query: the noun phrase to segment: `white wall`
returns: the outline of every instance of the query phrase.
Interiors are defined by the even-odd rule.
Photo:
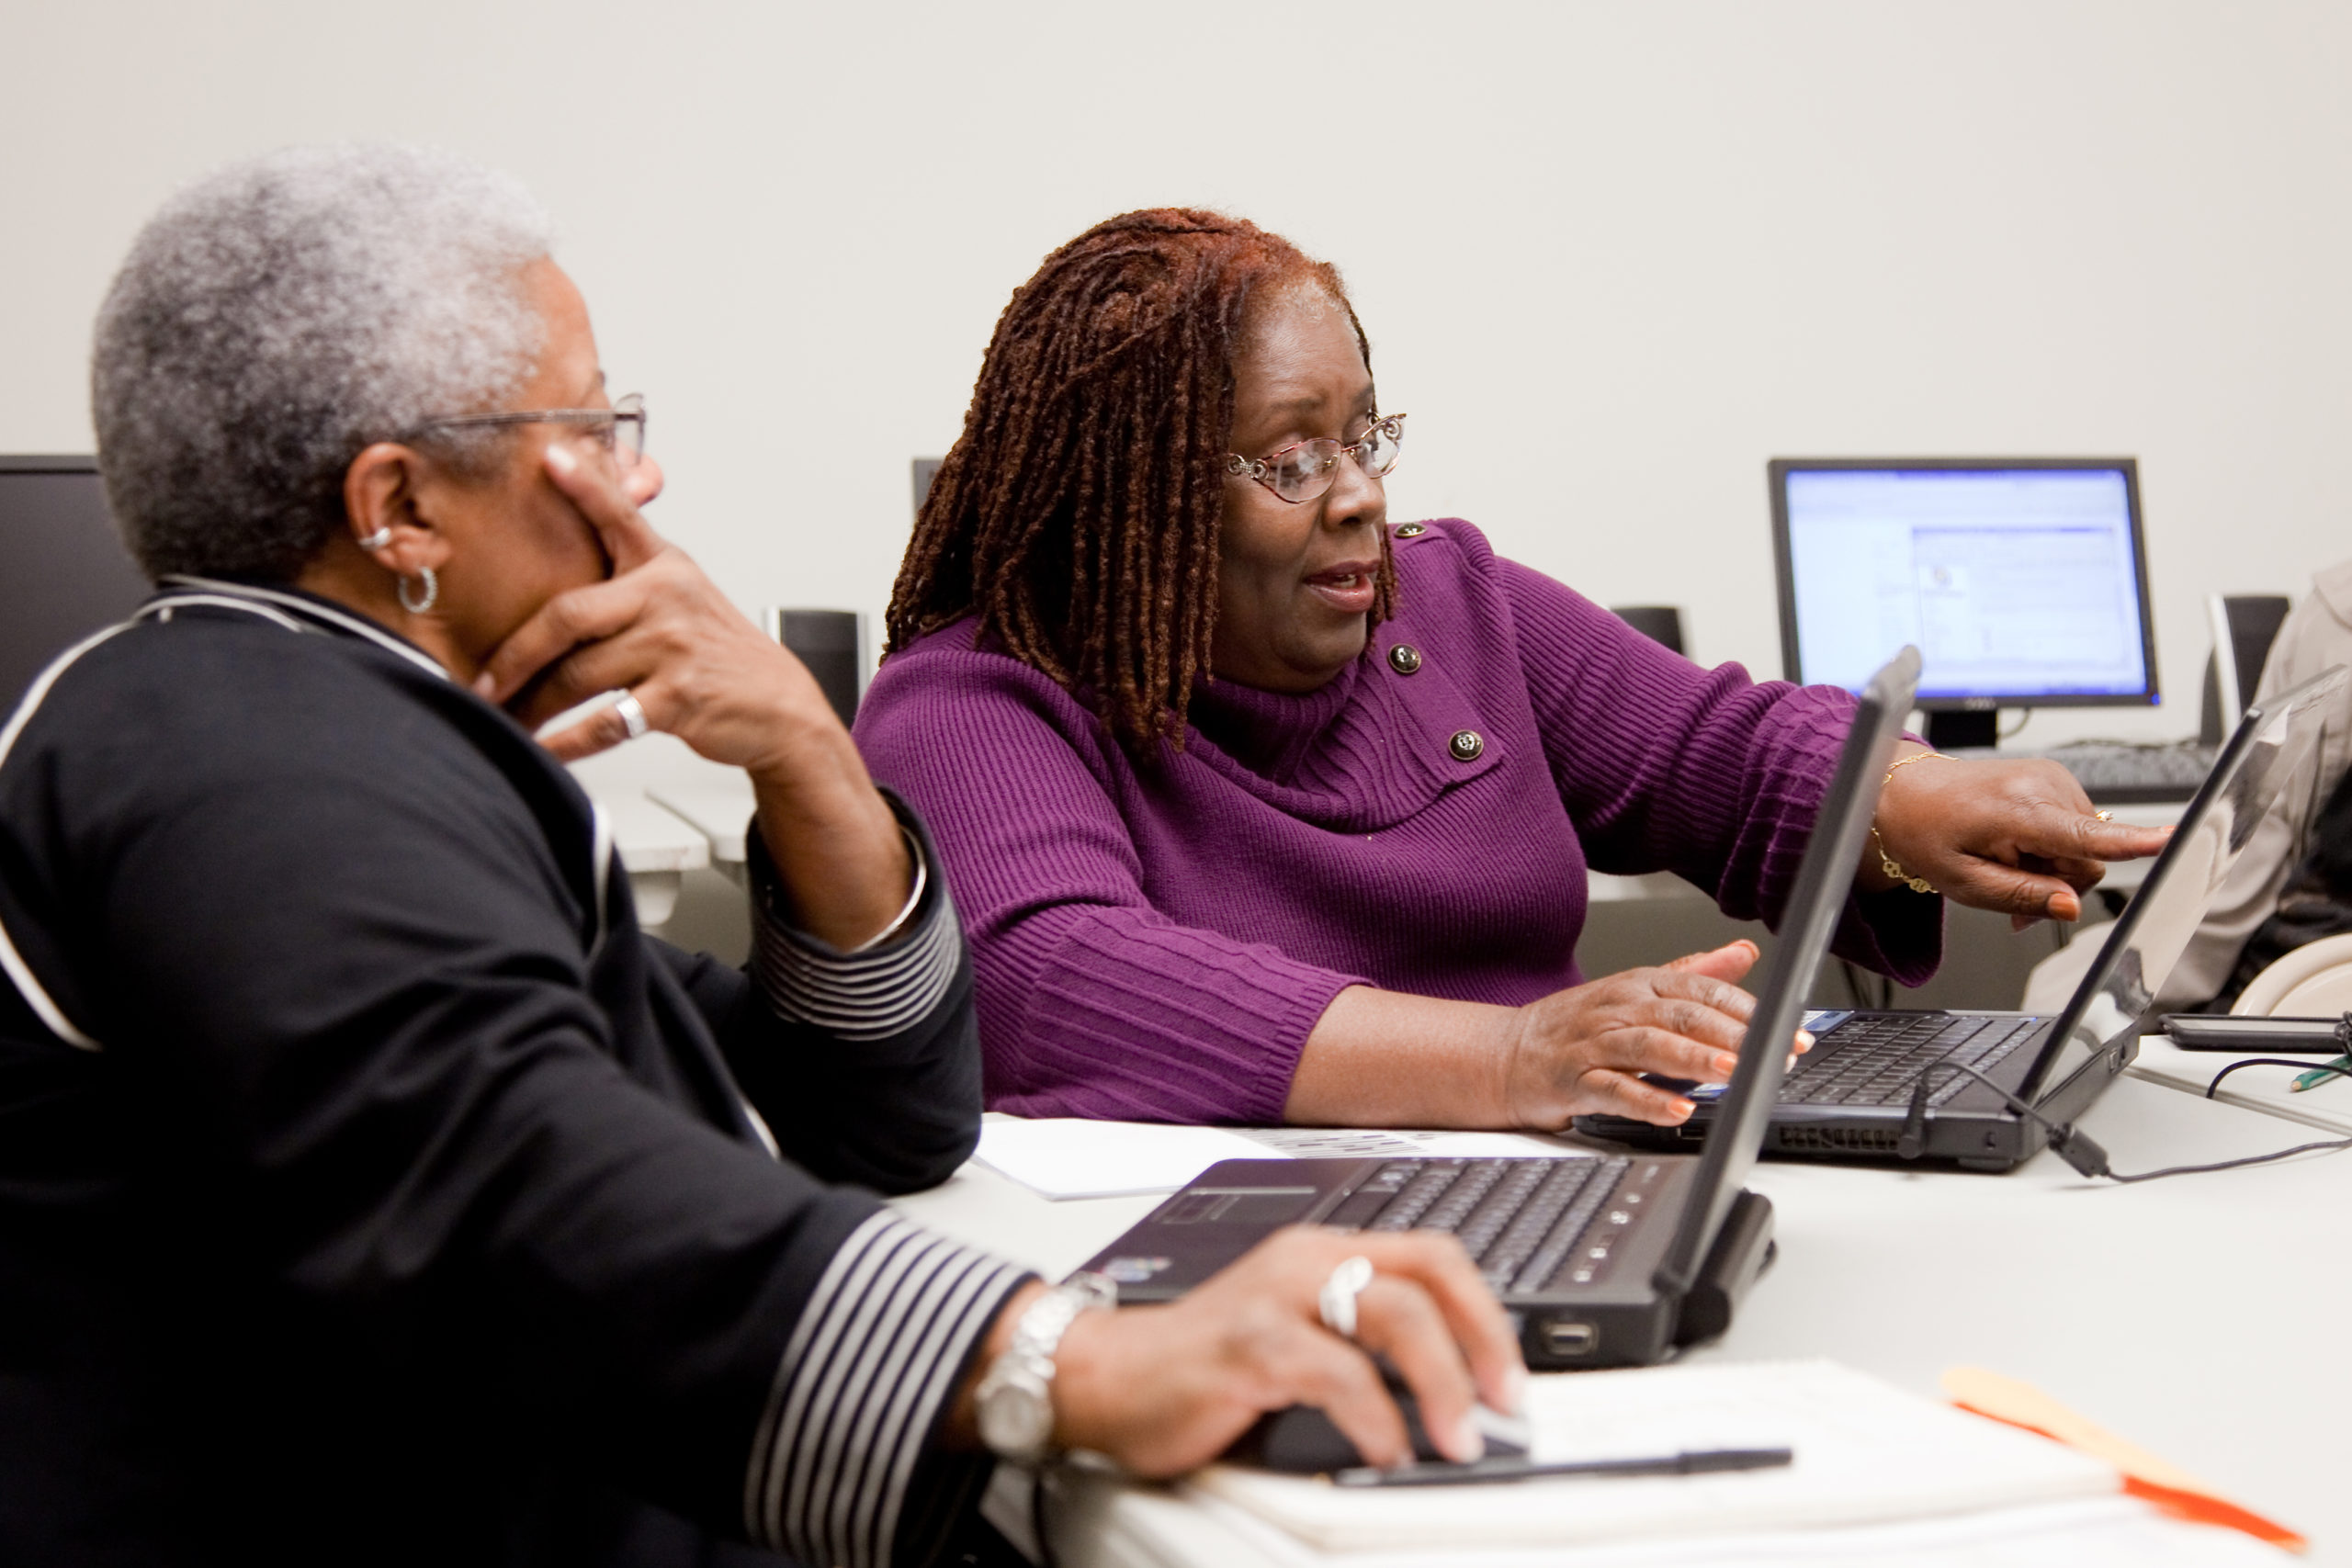
[[[2208,592],[2290,589],[2352,547],[2351,313],[2339,283],[2352,239],[2352,8],[2278,3],[1803,3],[815,6],[412,1],[393,8],[252,0],[232,8],[11,0],[0,173],[0,451],[86,450],[85,337],[95,305],[133,228],[172,186],[227,158],[293,141],[396,137],[449,145],[521,174],[556,209],[616,388],[644,389],[673,487],[652,514],[741,601],[854,604],[878,615],[909,522],[907,459],[952,440],[994,315],[1044,253],[1102,215],[1165,201],[1226,206],[1283,231],[1344,267],[1374,340],[1385,405],[1414,414],[1392,514],[1464,513],[1510,552],[1607,601],[1684,604],[1699,656],[1778,671],[1763,465],[1773,454],[2135,454],[2142,458],[2163,673],[2186,712],[2042,716],[2030,735],[2173,733],[2192,726]]]

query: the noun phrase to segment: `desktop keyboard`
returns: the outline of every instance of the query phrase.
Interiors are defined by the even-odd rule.
[[[1430,1229],[1454,1234],[1496,1292],[1532,1292],[1555,1285],[1589,1283],[1606,1268],[1608,1242],[1578,1247],[1632,1162],[1627,1157],[1400,1159],[1391,1162],[1343,1201],[1323,1222],[1333,1226],[1378,1232]],[[1610,1224],[1624,1226],[1632,1222],[1619,1211],[1609,1215]]]
[[[2058,746],[2037,754],[2056,761],[2072,773],[2094,801],[2117,805],[2184,801],[2192,797],[2214,763],[2215,750],[2192,742],[2142,746],[2094,741]]]
[[[1832,1030],[1784,1080],[1779,1098],[1782,1104],[1883,1106],[1907,1102],[1920,1073],[1933,1062],[1950,1057],[1985,1072],[2039,1035],[2045,1021],[2033,1017],[1978,1017],[1933,1013],[1860,1015]],[[1974,1081],[1962,1073],[1939,1073],[1928,1096],[1931,1107],[1945,1104]]]

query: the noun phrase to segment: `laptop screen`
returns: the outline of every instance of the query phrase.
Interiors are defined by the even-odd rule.
[[[2070,1000],[2021,1094],[2030,1103],[2047,1099],[2135,1035],[2142,1021],[2257,825],[2312,752],[2346,676],[2340,665],[2246,713],[2143,886],[2109,933],[2099,956]]]
[[[1783,1076],[1786,1052],[1853,884],[1854,870],[1903,718],[1910,710],[1921,661],[1917,649],[1907,647],[1869,680],[1829,788],[1823,799],[1781,924],[1779,942],[1764,974],[1736,1067],[1722,1096],[1678,1229],[1653,1280],[1662,1293],[1678,1294],[1694,1280],[1757,1156]]]

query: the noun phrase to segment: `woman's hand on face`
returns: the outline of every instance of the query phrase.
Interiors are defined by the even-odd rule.
[[[1976,761],[1939,757],[1898,768],[1887,782],[1875,819],[1885,855],[1956,902],[2011,915],[2013,927],[2020,930],[2041,917],[2073,921],[2082,914],[2081,896],[2102,879],[2108,861],[2148,857],[2162,851],[2171,830],[2101,821],[2078,782],[2062,765],[2045,759]],[[1878,843],[1866,843],[1861,885],[1875,891],[1896,886],[1883,871]],[[1909,744],[1901,755],[1918,755],[1921,749]]]
[[[1755,998],[1734,984],[1753,967],[1758,949],[1744,940],[1659,967],[1628,970],[1556,993],[1518,1010],[1506,1070],[1504,1124],[1558,1129],[1577,1114],[1611,1113],[1671,1126],[1690,1117],[1692,1102],[1637,1077],[1644,1073],[1701,1082],[1726,1082],[1735,1066]],[[1799,1035],[1796,1049],[1810,1045],[1810,1037]]]
[[[546,458],[548,473],[595,530],[615,570],[608,580],[553,596],[491,653],[474,689],[534,727],[602,693],[626,689],[635,697],[651,728],[673,733],[706,758],[758,773],[782,766],[797,739],[841,728],[806,667],[737,610],[688,557],[656,535],[635,504],[638,491],[650,496],[660,479],[610,473],[552,444]],[[593,754],[628,739],[627,723],[608,709],[547,737],[548,748],[565,761]]]
[[[1372,1464],[1395,1465],[1412,1458],[1403,1419],[1367,1351],[1384,1354],[1415,1391],[1433,1441],[1452,1459],[1467,1461],[1484,1450],[1470,1415],[1474,1400],[1508,1414],[1519,1409],[1526,1374],[1509,1320],[1456,1240],[1438,1234],[1368,1235],[1300,1227],[1277,1233],[1174,1304],[1082,1314],[1061,1340],[1053,1385],[1058,1442],[1107,1454],[1136,1475],[1177,1475],[1216,1457],[1263,1413],[1296,1404],[1321,1407]],[[1369,1258],[1376,1272],[1357,1299],[1358,1328],[1354,1344],[1329,1331],[1318,1318],[1318,1293],[1338,1265],[1356,1255]]]

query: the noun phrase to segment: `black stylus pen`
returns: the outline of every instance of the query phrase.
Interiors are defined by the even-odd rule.
[[[1508,1483],[1534,1478],[1585,1477],[1600,1478],[1660,1474],[1692,1474],[1781,1467],[1792,1463],[1792,1449],[1695,1450],[1663,1456],[1545,1463],[1518,1456],[1498,1457],[1466,1464],[1418,1464],[1388,1470],[1360,1466],[1338,1471],[1331,1477],[1338,1485],[1354,1487],[1436,1486]]]

